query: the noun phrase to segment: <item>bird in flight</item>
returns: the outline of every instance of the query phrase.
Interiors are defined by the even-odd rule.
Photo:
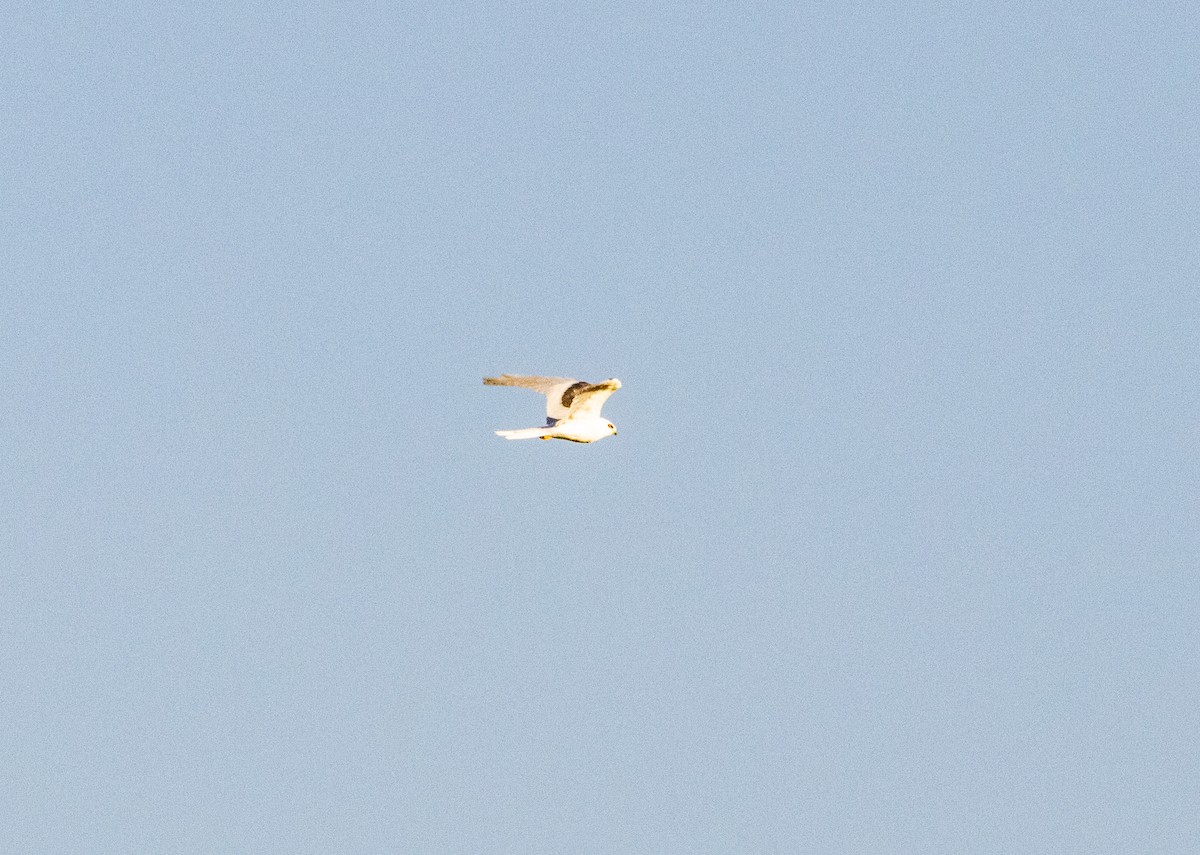
[[[494,378],[483,378],[484,385],[509,386],[531,389],[547,396],[547,419],[544,427],[496,431],[496,434],[510,440],[534,438],[547,439],[560,439],[581,443],[589,443],[617,433],[616,427],[599,413],[604,403],[622,384],[614,378],[594,384],[569,378],[513,375],[505,374]]]

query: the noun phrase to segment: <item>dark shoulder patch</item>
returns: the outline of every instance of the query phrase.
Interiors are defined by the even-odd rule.
[[[578,381],[565,389],[561,399],[563,407],[570,409],[572,403],[577,394],[582,390],[592,385],[584,381]]]

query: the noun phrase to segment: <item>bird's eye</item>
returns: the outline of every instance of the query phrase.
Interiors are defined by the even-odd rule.
[[[614,427],[611,423],[607,425],[611,430]]]

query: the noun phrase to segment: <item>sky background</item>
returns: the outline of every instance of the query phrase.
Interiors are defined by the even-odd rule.
[[[1200,828],[1200,468],[1197,463],[1200,302],[1200,14],[1192,3],[442,3],[44,4],[17,0],[0,14],[0,851],[93,853],[1195,853]],[[540,423],[543,403],[527,390],[484,388],[482,376],[504,372],[622,379],[605,412],[621,435],[592,445],[502,442],[491,431]]]

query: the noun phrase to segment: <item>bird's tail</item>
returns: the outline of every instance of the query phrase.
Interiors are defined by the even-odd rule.
[[[494,431],[497,435],[509,440],[516,440],[523,439],[547,437],[549,426],[510,430],[502,430]]]

